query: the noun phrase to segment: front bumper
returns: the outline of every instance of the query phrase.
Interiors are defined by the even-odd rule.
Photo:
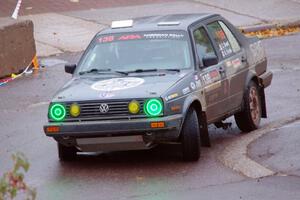
[[[89,122],[77,122],[55,123],[49,123],[44,126],[44,131],[47,136],[54,137],[55,139],[66,138],[74,138],[72,139],[81,138],[104,137],[122,136],[141,135],[151,135],[154,141],[172,141],[177,140],[180,134],[180,129],[182,122],[182,117],[181,113],[176,115],[156,118],[149,118],[114,120],[95,121]],[[151,122],[164,122],[164,128],[151,128]],[[46,128],[54,126],[58,127],[58,131],[54,133],[48,132]]]

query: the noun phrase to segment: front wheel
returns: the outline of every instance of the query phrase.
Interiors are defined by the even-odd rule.
[[[199,159],[200,155],[200,149],[201,145],[200,136],[200,132],[198,119],[196,111],[193,108],[188,111],[187,115],[183,124],[181,136],[182,149],[183,159],[186,161],[196,161]]]
[[[244,103],[242,111],[236,114],[235,115],[235,120],[240,130],[244,132],[249,132],[257,129],[259,126],[261,119],[261,112],[262,114],[261,107],[261,100],[257,84],[255,82],[251,81],[248,86],[244,94],[243,103]]]
[[[76,159],[77,153],[78,152],[77,148],[72,146],[70,147],[65,146],[59,143],[58,144],[58,154],[60,161],[71,161]]]

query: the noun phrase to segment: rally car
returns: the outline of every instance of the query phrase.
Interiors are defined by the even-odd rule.
[[[209,146],[208,125],[214,124],[218,127],[225,127],[223,120],[234,115],[237,125],[242,132],[249,132],[258,128],[262,117],[267,118],[266,104],[264,88],[268,87],[271,83],[272,73],[267,70],[267,60],[261,42],[256,38],[247,38],[229,22],[218,14],[180,14],[174,15],[145,17],[132,20],[113,21],[111,27],[97,33],[77,64],[65,65],[65,71],[73,75],[71,80],[57,93],[49,105],[48,124],[43,127],[46,135],[54,138],[58,144],[58,152],[60,160],[71,160],[75,158],[78,152],[102,152],[143,149],[149,149],[160,143],[181,143],[183,160],[194,161],[199,159],[201,146]]]

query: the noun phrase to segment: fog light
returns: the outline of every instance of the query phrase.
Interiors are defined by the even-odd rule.
[[[74,103],[70,106],[70,115],[73,117],[78,117],[80,114],[80,106],[78,104]]]
[[[149,101],[148,99],[144,105],[144,111],[147,115],[152,117],[157,116],[161,114],[163,110],[163,105],[161,100],[157,99],[149,99]]]
[[[129,103],[128,108],[128,109],[131,114],[135,114],[139,113],[140,109],[140,105],[138,101],[134,100],[133,100]]]
[[[52,105],[51,105],[49,113],[49,116],[52,120],[57,121],[61,121],[65,118],[66,114],[66,110],[64,105],[62,104],[57,103]]]

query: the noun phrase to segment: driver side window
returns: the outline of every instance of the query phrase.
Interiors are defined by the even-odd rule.
[[[203,58],[207,56],[216,56],[211,42],[206,31],[203,27],[201,27],[194,31],[193,35],[194,35],[196,51],[199,58],[202,61]]]

